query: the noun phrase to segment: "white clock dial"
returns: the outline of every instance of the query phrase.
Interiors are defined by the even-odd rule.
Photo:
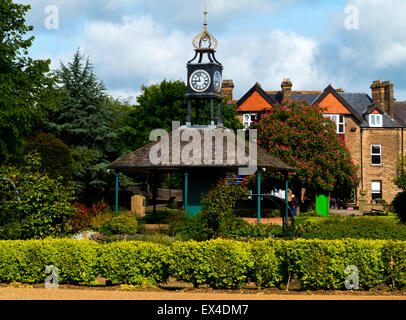
[[[221,75],[219,71],[215,71],[213,79],[214,89],[216,92],[220,92],[221,91],[222,83],[222,79]]]
[[[194,91],[198,92],[202,92],[206,90],[210,85],[211,81],[210,76],[206,71],[202,70],[195,70],[197,71],[193,72],[189,79],[190,85]]]

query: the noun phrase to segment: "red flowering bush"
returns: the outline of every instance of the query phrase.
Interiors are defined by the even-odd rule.
[[[258,129],[258,145],[272,155],[276,156],[296,169],[296,174],[289,175],[289,180],[293,187],[294,193],[298,194],[302,188],[306,188],[306,192],[312,193],[323,192],[345,191],[349,194],[358,185],[359,181],[357,174],[357,169],[351,157],[350,152],[344,142],[340,140],[336,132],[336,126],[333,121],[323,116],[324,109],[317,105],[311,106],[304,102],[289,102],[284,101],[281,105],[276,105],[262,116],[260,120],[252,127]],[[264,182],[273,186],[277,185],[282,186],[280,182],[284,179],[280,172],[272,172],[266,171],[266,178]],[[256,181],[248,178],[246,183]]]
[[[88,229],[93,225],[93,221],[99,216],[104,214],[109,207],[109,205],[98,202],[98,203],[94,204],[89,208],[84,204],[79,204],[77,203],[73,205],[77,209],[77,213],[72,217],[70,223],[73,232],[77,232]]]

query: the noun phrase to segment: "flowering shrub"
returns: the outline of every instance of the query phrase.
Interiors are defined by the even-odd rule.
[[[297,170],[295,175],[290,175],[289,179],[296,188],[295,192],[303,188],[311,192],[331,192],[342,189],[351,191],[358,185],[357,168],[354,164],[348,148],[336,133],[336,126],[333,121],[323,116],[324,109],[317,105],[311,106],[304,102],[289,102],[284,101],[280,105],[276,105],[261,117],[260,121],[252,126],[258,130],[258,146],[292,166]],[[266,173],[269,182],[275,185],[275,181],[282,181],[283,177],[280,172],[267,172]],[[254,179],[247,178],[244,184],[255,183]]]
[[[77,213],[73,216],[70,222],[71,227],[73,232],[77,232],[83,230],[92,226],[94,226],[94,222],[99,216],[104,214],[109,207],[109,205],[98,202],[98,203],[94,204],[89,208],[84,204],[77,204],[79,203],[74,204],[75,208],[77,209]]]

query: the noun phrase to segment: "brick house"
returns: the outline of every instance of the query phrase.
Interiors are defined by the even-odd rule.
[[[361,190],[367,190],[367,199],[371,204],[377,199],[381,199],[391,202],[399,190],[391,181],[397,173],[396,164],[405,147],[404,130],[406,126],[406,102],[398,102],[394,101],[393,84],[389,81],[374,81],[371,87],[372,98],[366,93],[348,93],[341,89],[335,89],[330,85],[322,91],[292,91],[292,82],[288,79],[284,79],[281,84],[281,91],[265,91],[258,82],[242,97],[238,100],[233,100],[233,83],[230,79],[224,81],[223,95],[228,98],[229,102],[237,104],[238,117],[247,129],[263,112],[284,100],[292,101],[300,101],[304,100],[311,105],[317,104],[328,109],[325,116],[331,118],[337,124],[337,134],[347,144],[355,164],[359,166],[359,177],[361,181],[358,190],[354,190],[354,203],[356,203]]]

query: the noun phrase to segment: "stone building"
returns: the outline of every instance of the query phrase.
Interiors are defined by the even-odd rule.
[[[281,91],[265,91],[258,82],[245,94],[238,100],[233,100],[233,82],[228,79],[225,88],[230,103],[236,103],[238,116],[243,125],[247,128],[264,112],[284,100],[291,101],[300,101],[304,100],[311,105],[317,104],[328,109],[324,115],[331,118],[336,124],[338,135],[348,146],[355,164],[359,166],[359,173],[360,183],[358,190],[354,190],[353,202],[356,204],[361,190],[367,190],[367,200],[372,203],[381,199],[391,202],[395,196],[400,190],[393,184],[392,180],[397,174],[396,165],[400,155],[404,153],[405,144],[404,131],[406,124],[406,102],[396,102],[394,98],[393,85],[391,81],[374,81],[371,86],[371,96],[367,93],[348,93],[341,89],[335,89],[330,85],[322,91],[292,91],[292,82],[288,79],[284,79],[281,84]]]

